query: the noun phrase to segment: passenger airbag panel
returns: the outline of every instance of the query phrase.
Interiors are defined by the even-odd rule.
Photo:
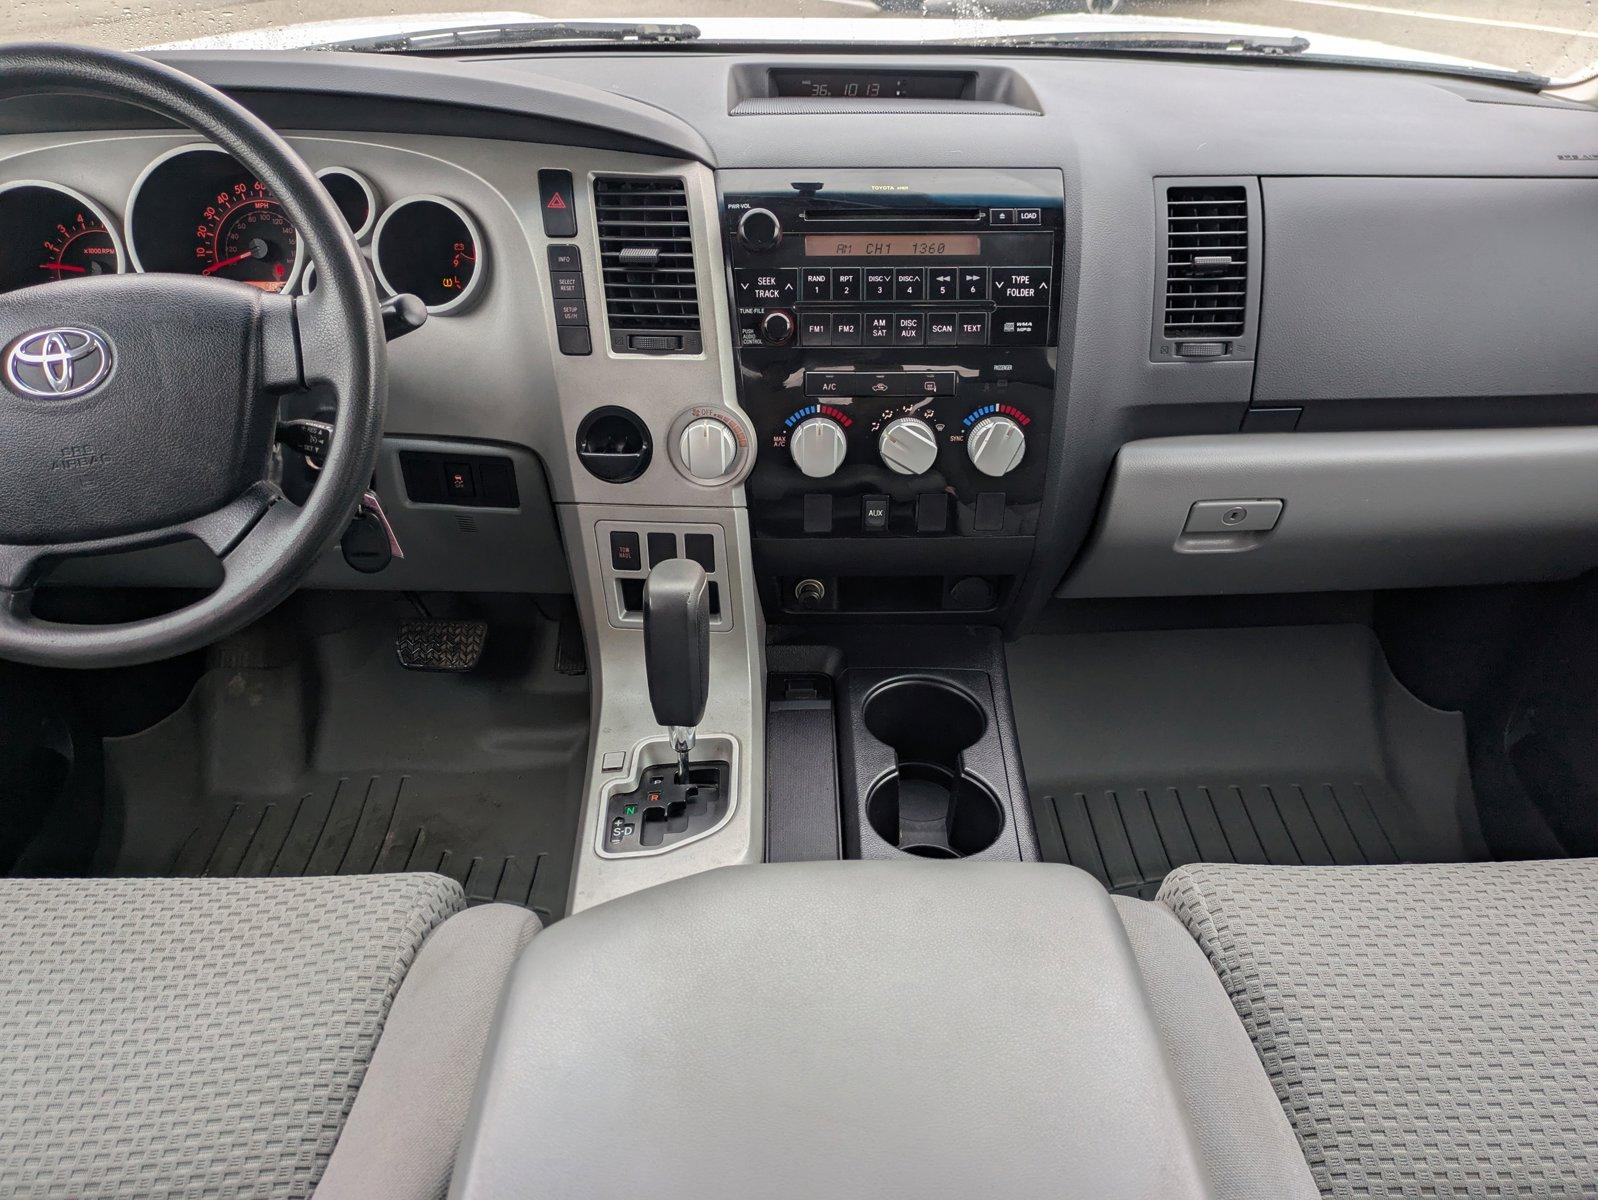
[[[1598,393],[1598,339],[1594,338],[1593,284],[1598,275],[1598,179],[1267,178],[1261,181],[1265,231],[1264,280],[1254,397],[1255,404],[1299,403],[1323,400],[1487,396],[1577,395]]]

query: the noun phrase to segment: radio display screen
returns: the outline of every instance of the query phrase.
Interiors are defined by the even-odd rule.
[[[980,257],[982,248],[982,237],[972,234],[936,234],[852,235],[806,235],[804,241],[806,258]]]

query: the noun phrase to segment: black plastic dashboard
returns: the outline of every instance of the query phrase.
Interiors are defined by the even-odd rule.
[[[472,61],[282,52],[169,53],[163,59],[231,91],[284,130],[420,134],[602,150],[702,164],[720,173],[723,194],[747,172],[804,180],[830,170],[901,174],[1044,172],[1059,180],[1058,232],[1046,440],[1034,459],[1047,465],[1027,503],[1025,557],[993,569],[1012,578],[1002,613],[1012,626],[1025,620],[1083,561],[1105,581],[1083,594],[1134,593],[1138,569],[1101,571],[1090,559],[1118,525],[1106,508],[1132,484],[1114,473],[1122,448],[1150,439],[1349,436],[1577,427],[1598,423],[1598,354],[1593,350],[1591,280],[1598,277],[1598,112],[1582,105],[1442,76],[1366,70],[1099,57],[749,54],[626,51]],[[1242,200],[1235,287],[1206,293],[1238,296],[1237,326],[1218,338],[1185,337],[1170,321],[1171,263],[1182,203],[1230,202],[1233,188]],[[30,144],[51,131],[144,127],[147,119],[75,103],[28,101],[0,110],[0,146]],[[750,92],[774,68],[835,80],[900,78],[916,70],[963,80],[937,94],[839,97]],[[1469,542],[1468,521],[1420,571],[1393,570],[1391,585],[1491,578],[1493,571],[1457,568]],[[1221,544],[1182,545],[1184,503],[1137,534],[1183,552],[1229,549]],[[1271,543],[1262,540],[1229,548],[1256,550],[1241,590],[1269,590]],[[1440,444],[1406,469],[1434,474],[1470,451]],[[1591,564],[1591,541],[1577,536],[1552,557],[1573,572]],[[1233,587],[1215,555],[1194,570],[1196,591]],[[1592,500],[1575,484],[1540,497],[1524,513]],[[1336,502],[1336,473],[1326,493],[1286,499],[1289,516]],[[735,311],[712,334],[732,351],[742,336]],[[756,535],[804,516],[755,511]],[[1384,524],[1350,507],[1350,522],[1379,539]],[[1546,555],[1535,563],[1501,562],[1505,576],[1549,569]],[[1246,486],[1250,467],[1202,484]],[[1266,443],[1279,462],[1307,441]],[[1161,352],[1165,346],[1225,345],[1222,351]],[[1180,591],[1182,570],[1151,573]],[[750,485],[751,509],[762,503],[759,475]],[[1311,573],[1293,586],[1329,585]],[[773,414],[750,410],[757,429]]]

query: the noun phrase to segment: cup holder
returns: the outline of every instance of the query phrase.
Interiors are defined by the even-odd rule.
[[[896,768],[873,786],[866,800],[866,819],[880,837],[903,852],[925,858],[956,859],[978,854],[992,846],[1002,834],[1005,822],[1003,806],[987,786],[964,771],[962,754],[985,734],[988,722],[982,708],[968,693],[948,683],[925,678],[905,678],[882,684],[866,697],[861,716],[868,732],[895,752]]]

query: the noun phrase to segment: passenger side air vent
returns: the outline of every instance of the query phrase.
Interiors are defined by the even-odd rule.
[[[593,183],[605,296],[612,350],[625,353],[698,354],[703,350],[689,209],[684,182],[679,178],[647,177],[601,177]]]
[[[1157,314],[1156,358],[1200,359],[1249,357],[1252,350],[1252,300],[1257,294],[1257,264],[1250,218],[1256,191],[1251,183],[1167,184],[1164,195],[1162,241],[1163,291]]]

